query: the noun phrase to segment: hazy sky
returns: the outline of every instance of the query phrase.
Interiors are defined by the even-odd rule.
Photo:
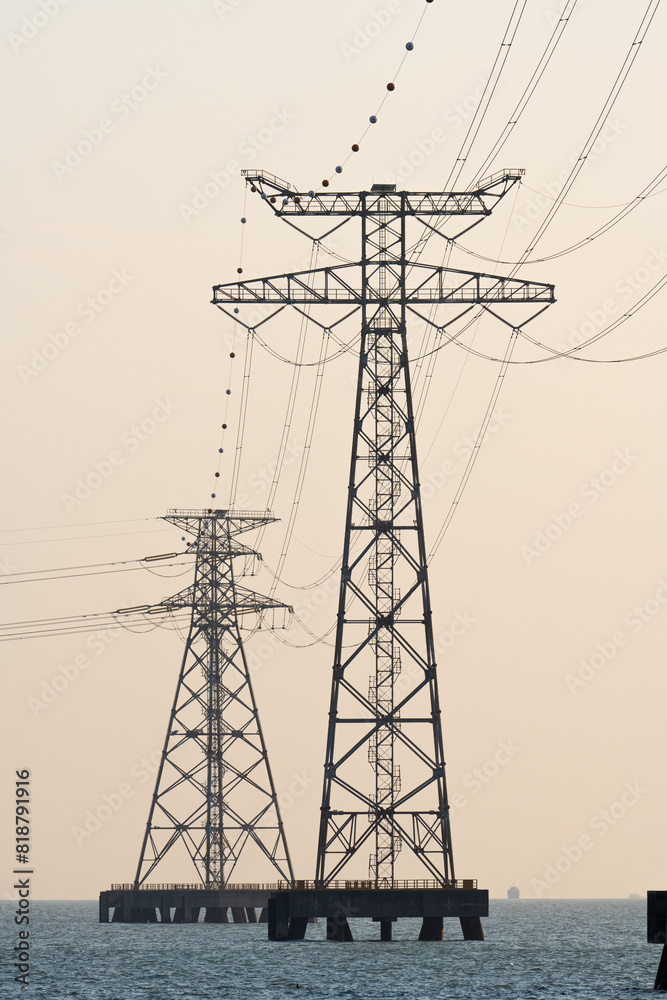
[[[332,187],[355,191],[396,179],[400,188],[443,190],[499,48],[515,0],[434,0],[390,96],[377,112],[425,7],[423,0],[321,3],[291,0],[116,1],[7,0],[2,9],[4,121],[3,296],[4,503],[0,549],[2,574],[104,563],[181,550],[180,532],[157,519],[170,508],[209,507],[224,420],[227,424],[217,504],[228,497],[243,370],[244,339],[210,302],[212,285],[247,277],[307,268],[312,247],[245,192],[239,169],[261,167],[307,190],[333,174],[376,112],[379,118]],[[664,437],[667,354],[632,363],[599,364],[563,359],[510,367],[483,448],[431,570],[456,870],[499,896],[515,881],[527,897],[621,896],[663,886],[665,640],[667,636]],[[182,651],[181,636],[168,629],[136,634],[126,630],[101,637],[86,634],[3,643],[0,895],[10,891],[14,770],[32,769],[36,897],[84,899],[133,876]],[[645,12],[647,0],[578,0],[558,48],[511,136],[488,169],[525,168],[525,179],[463,243],[456,267],[508,274],[535,236],[598,119]],[[332,654],[296,622],[285,636],[254,635],[248,650],[297,877],[313,877]],[[532,256],[545,258],[586,239],[636,197],[665,166],[665,10],[661,7],[588,161]],[[560,350],[575,346],[626,313],[667,273],[665,193],[660,186],[618,225],[577,251],[522,267],[519,275],[556,284],[557,303],[528,328],[533,339]],[[337,583],[301,590],[330,571],[341,551],[354,393],[355,358],[347,352],[326,368],[306,484],[278,591],[317,636],[331,629]],[[436,540],[497,379],[499,365],[452,345],[413,375],[431,384],[418,430],[427,535]],[[188,584],[188,575],[165,580],[143,571],[5,585],[2,622],[81,614],[158,601]],[[249,509],[264,508],[294,369],[256,345],[239,487]],[[559,0],[529,0],[504,70],[458,185],[470,183],[512,115],[565,4]],[[274,511],[281,520],[261,540],[266,565],[276,569],[292,504],[314,381],[314,368],[304,368]],[[612,361],[667,347],[663,294],[582,355]],[[507,328],[486,318],[464,341],[494,359],[506,349]],[[265,325],[262,336],[275,352],[294,358],[298,322]],[[329,243],[342,256],[358,256],[358,233],[347,230]],[[545,359],[549,352],[521,342],[515,361]],[[421,260],[441,264],[444,244],[434,236]],[[266,569],[248,585],[268,593],[273,579]],[[316,360],[320,337],[314,326],[305,359]],[[414,328],[410,342],[419,353],[423,330]]]

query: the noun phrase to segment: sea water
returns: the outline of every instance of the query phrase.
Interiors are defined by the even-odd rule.
[[[646,944],[646,901],[640,900],[491,900],[489,917],[483,920],[487,942],[463,942],[458,920],[445,920],[444,942],[418,942],[420,921],[406,918],[394,924],[394,941],[379,941],[379,924],[359,919],[350,922],[354,943],[326,942],[326,922],[310,925],[303,942],[268,942],[266,924],[98,924],[96,901],[31,902],[29,987],[24,989],[14,981],[13,948],[20,942],[13,920],[16,903],[0,901],[0,997],[96,1000],[195,1000],[202,998],[332,1000],[469,1000],[528,1000],[533,998],[594,1000],[647,997],[651,992],[662,948]]]

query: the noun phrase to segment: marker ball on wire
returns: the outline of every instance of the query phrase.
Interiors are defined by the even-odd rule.
[[[343,170],[342,166],[336,166],[335,168],[335,172],[340,174]]]
[[[359,145],[355,143],[355,144],[352,145],[351,148],[353,152],[358,152],[359,150]]]
[[[215,475],[216,478],[219,478],[220,474],[219,472],[216,472]]]
[[[389,91],[394,91],[395,89],[395,85],[392,81],[386,85],[386,89]]]
[[[227,395],[230,395],[231,393],[231,389],[227,389],[226,392]]]
[[[406,43],[405,47],[407,51],[412,51],[414,48],[414,46],[412,42],[407,42],[409,43]]]
[[[235,358],[235,354],[234,352],[230,352],[230,358]]]
[[[377,118],[375,115],[371,115],[369,119],[369,121],[372,125],[373,124],[377,123]]]
[[[236,272],[240,274],[243,273],[243,269],[242,267],[238,267]]]
[[[322,184],[323,187],[328,187],[329,185],[329,180],[327,179],[323,179]]]
[[[235,307],[234,309],[234,313],[237,314],[239,313],[239,311],[238,307]]]
[[[215,499],[217,494],[213,493],[211,494],[211,498]]]
[[[242,224],[245,224],[247,221],[248,220],[244,217],[242,217],[240,221],[241,221]]]
[[[227,429],[228,424],[224,423],[220,426],[222,426],[222,429]]]

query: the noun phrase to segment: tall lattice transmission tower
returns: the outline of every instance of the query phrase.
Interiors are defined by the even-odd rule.
[[[256,626],[269,615],[290,611],[284,604],[246,589],[238,583],[240,559],[246,574],[259,554],[237,539],[240,534],[276,520],[269,513],[223,510],[172,510],[165,519],[194,538],[196,557],[194,585],[149,610],[155,611],[191,609],[191,621],[134,884],[136,889],[145,884],[168,855],[172,870],[178,870],[181,882],[187,869],[203,888],[225,888],[242,860],[252,864],[253,881],[259,881],[262,868],[283,880],[292,881],[293,872],[241,634],[241,621],[249,615]]]
[[[395,885],[400,852],[419,863],[402,867],[411,878],[416,870],[442,887],[455,884],[440,709],[407,338],[408,316],[419,316],[447,339],[449,326],[476,307],[506,322],[514,339],[519,329],[555,300],[552,285],[422,263],[410,247],[424,247],[426,237],[436,232],[450,240],[489,216],[494,206],[520,180],[521,171],[503,171],[465,192],[406,192],[384,183],[362,192],[297,192],[291,185],[268,173],[246,171],[246,181],[281,219],[311,238],[301,227],[306,218],[323,217],[328,234],[356,216],[361,223],[361,256],[358,262],[215,286],[213,303],[243,324],[243,304],[274,303],[276,314],[289,304],[301,312],[321,304],[347,305],[360,312],[361,333],[348,493],[315,883],[328,887],[345,871],[346,878],[370,879],[376,887]],[[419,312],[422,306],[449,306],[449,318],[443,323]],[[420,226],[416,243],[408,243],[408,225]],[[504,304],[512,308],[510,320],[497,311]]]

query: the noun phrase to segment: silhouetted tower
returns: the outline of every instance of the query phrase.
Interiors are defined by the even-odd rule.
[[[293,873],[241,635],[240,617],[252,614],[257,625],[268,613],[290,610],[278,602],[254,593],[238,585],[235,560],[254,561],[259,555],[236,539],[239,534],[276,520],[270,514],[254,512],[181,510],[169,512],[165,519],[195,538],[196,556],[194,584],[149,611],[191,609],[191,622],[135,880],[136,888],[144,884],[169,852],[190,859],[197,881],[207,887],[220,888],[229,883],[243,852],[259,869],[262,859],[281,880],[293,880]]]
[[[445,774],[445,764],[406,332],[408,313],[420,316],[419,305],[449,304],[455,313],[439,331],[477,306],[499,317],[515,331],[521,325],[502,318],[496,311],[501,304],[524,305],[532,318],[554,301],[553,286],[420,263],[409,249],[405,228],[411,219],[421,225],[420,238],[435,231],[449,240],[482,221],[522,175],[518,170],[498,173],[470,192],[396,192],[395,185],[375,184],[370,191],[349,193],[299,192],[269,173],[245,171],[247,180],[278,216],[300,231],[300,218],[318,216],[359,217],[361,224],[361,258],[358,264],[348,264],[215,286],[213,303],[241,323],[243,303],[276,303],[278,313],[285,305],[354,304],[361,314],[361,335],[347,507],[317,859],[316,881],[327,887],[347,867],[345,878],[370,878],[378,888],[394,884],[398,856],[404,847],[420,862],[421,874],[445,887],[455,881]],[[362,849],[369,852],[366,871],[353,871]],[[464,226],[454,235],[443,230],[448,219]],[[344,224],[327,222],[327,234]],[[433,318],[421,317],[435,327]]]

